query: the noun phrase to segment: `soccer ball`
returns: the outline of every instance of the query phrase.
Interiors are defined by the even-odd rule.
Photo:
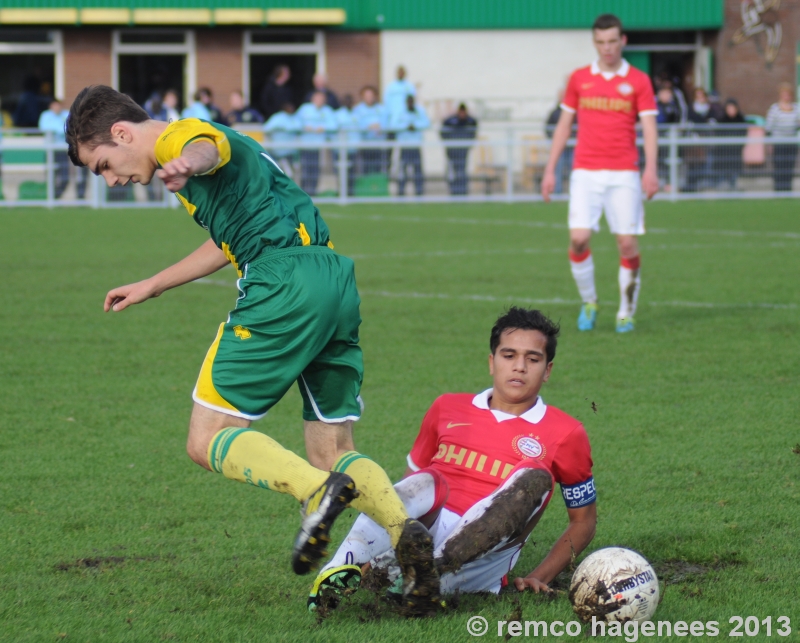
[[[591,622],[593,616],[598,621],[644,621],[652,619],[659,601],[659,589],[658,580],[652,567],[644,557],[634,551],[619,547],[607,547],[594,552],[582,561],[574,573],[571,581],[569,596],[574,611],[583,622]]]

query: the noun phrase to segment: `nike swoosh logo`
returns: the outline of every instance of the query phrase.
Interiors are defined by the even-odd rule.
[[[459,426],[468,426],[472,424],[470,423],[448,423],[446,428],[448,429]]]

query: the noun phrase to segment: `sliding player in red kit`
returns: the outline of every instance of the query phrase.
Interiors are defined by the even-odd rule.
[[[559,482],[569,518],[567,529],[533,571],[513,581],[518,590],[549,591],[547,584],[593,540],[596,523],[596,498],[589,441],[581,422],[544,402],[538,393],[551,374],[559,327],[538,311],[513,308],[498,319],[491,332],[489,364],[494,386],[478,394],[444,394],[435,401],[427,413],[407,459],[406,477],[394,486],[410,514],[429,526],[434,539],[434,558],[440,572],[440,593],[499,591],[519,558],[520,551],[551,498],[554,483]],[[386,531],[362,514],[328,565],[320,572],[309,596],[310,610],[355,590],[359,586],[363,565],[386,566],[393,577],[394,554]]]

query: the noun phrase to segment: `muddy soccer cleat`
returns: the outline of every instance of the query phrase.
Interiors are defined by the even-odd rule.
[[[395,550],[396,558],[401,570],[402,584],[402,592],[401,613],[407,616],[426,616],[434,614],[445,605],[440,596],[439,575],[434,563],[433,554],[433,538],[427,529],[419,521],[408,518]]]
[[[635,328],[635,320],[631,317],[625,318],[617,319],[616,326],[616,333],[625,333],[633,331]]]
[[[591,303],[584,303],[582,307],[578,318],[577,325],[579,331],[589,331],[595,328],[597,313],[597,304]]]
[[[292,564],[294,572],[299,575],[306,574],[316,568],[319,561],[329,554],[325,549],[330,541],[329,533],[334,521],[358,494],[353,480],[347,474],[331,472],[328,478],[303,504],[301,528],[296,538],[293,551]]]
[[[307,605],[310,612],[315,612],[321,609],[336,609],[342,597],[351,595],[357,591],[361,583],[361,567],[354,565],[343,565],[323,571],[316,579],[309,594]]]
[[[550,475],[546,470],[529,468],[517,474],[515,479],[505,488],[496,493],[486,506],[483,514],[453,533],[446,541],[436,564],[441,574],[457,572],[463,565],[479,558],[498,547],[506,544],[520,537],[534,515],[538,512],[552,489],[553,483]]]

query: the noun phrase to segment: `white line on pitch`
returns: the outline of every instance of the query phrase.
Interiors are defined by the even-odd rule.
[[[497,302],[511,302],[540,305],[553,304],[580,305],[582,301],[575,299],[551,298],[532,298],[513,296],[502,296],[473,294],[455,295],[444,293],[396,292],[380,290],[376,291],[368,290],[359,290],[360,296],[411,299],[428,299]],[[672,301],[646,303],[651,306],[691,308],[705,308],[716,309],[720,308],[741,309],[763,309],[794,310],[799,308],[798,304],[792,303],[736,303]],[[200,278],[193,282],[197,284],[230,287],[235,287],[235,282],[205,278]],[[605,305],[617,305],[610,300],[599,302]]]
[[[481,250],[446,250],[403,252],[385,252],[370,254],[353,254],[345,255],[355,260],[427,257],[433,258],[440,257],[479,256],[523,254],[567,254],[566,248],[559,247],[552,248],[509,248]],[[641,251],[646,252],[657,250],[673,251],[719,249],[755,249],[762,248],[779,249],[783,248],[796,249],[799,244],[792,242],[771,242],[767,243],[751,243],[733,244],[729,243],[715,244],[641,244]],[[591,249],[595,252],[617,251],[612,247],[596,246]]]
[[[408,217],[376,214],[368,215],[355,215],[343,213],[329,212],[323,214],[323,218],[344,220],[377,221],[383,221],[403,223],[429,223],[440,224],[445,223],[465,225],[514,226],[538,228],[566,229],[568,225],[561,223],[550,223],[533,220],[509,220],[489,218],[485,219],[450,217],[446,218],[428,217]],[[793,239],[800,239],[800,232],[778,231],[753,231],[731,230],[648,228],[647,232],[655,234],[688,234],[745,237],[751,236],[756,237],[760,236]]]
[[[445,293],[434,293],[375,291],[359,291],[362,296],[370,296],[413,299],[443,299],[473,301],[502,302],[515,302],[531,304],[560,304],[581,305],[580,300],[570,300],[559,298],[543,299],[508,296],[501,297],[490,295],[453,295]],[[726,303],[704,302],[674,301],[664,302],[647,302],[650,306],[701,308],[786,309],[797,309],[799,305],[791,303],[786,304],[766,303]],[[611,301],[603,301],[603,305],[612,305]]]
[[[528,221],[524,220],[482,219],[453,217],[442,218],[420,217],[408,217],[376,214],[370,215],[353,215],[329,212],[322,215],[324,219],[340,219],[381,222],[412,223],[437,223],[442,224],[446,223],[464,225],[518,226],[536,228],[566,229],[568,225],[561,223],[550,223],[534,220]]]

